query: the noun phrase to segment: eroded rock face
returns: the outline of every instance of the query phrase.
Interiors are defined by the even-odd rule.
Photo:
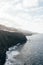
[[[24,34],[16,32],[11,32],[0,30],[0,65],[4,65],[6,57],[6,52],[8,49],[8,48],[18,44],[19,42],[22,46],[25,42],[26,43],[27,40]]]

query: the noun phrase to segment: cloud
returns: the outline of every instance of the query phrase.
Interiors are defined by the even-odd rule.
[[[2,24],[12,27],[20,28],[28,30],[35,32],[38,32],[43,33],[43,7],[34,7],[38,5],[38,0],[34,0],[30,1],[32,0],[27,0],[24,2],[24,0],[20,3],[20,0],[19,3],[17,4],[16,5],[14,4],[18,2],[18,0],[14,1],[16,0],[13,0],[9,1],[11,0],[7,0],[4,2],[2,1],[0,5],[0,24]],[[28,8],[23,8],[23,7],[25,4],[26,1],[29,1],[27,2],[31,4],[28,5],[26,4],[26,7],[30,7]],[[22,4],[23,6],[21,6]]]
[[[23,5],[22,3],[23,7],[25,7],[26,8],[38,6],[38,0],[23,0]]]
[[[43,6],[43,0],[39,0],[39,6]]]

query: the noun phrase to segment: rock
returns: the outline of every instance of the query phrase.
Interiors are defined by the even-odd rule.
[[[23,34],[19,32],[20,33],[16,32],[10,32],[2,30],[0,30],[0,65],[4,65],[4,64],[6,60],[6,50],[7,52],[8,48],[13,47],[13,46],[18,44],[19,42],[21,46],[22,45],[25,44],[27,40],[24,34]]]

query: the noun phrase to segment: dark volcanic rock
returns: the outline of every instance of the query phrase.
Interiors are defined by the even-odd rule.
[[[26,43],[27,40],[24,34],[16,32],[11,32],[0,30],[0,65],[4,65],[6,57],[6,52],[8,49],[8,48],[13,46],[19,43],[22,45],[22,44]]]

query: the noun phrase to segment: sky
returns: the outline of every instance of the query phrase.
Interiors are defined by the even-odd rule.
[[[36,32],[43,33],[43,0],[0,0],[0,24],[1,24],[11,27],[17,28],[21,28],[29,31]]]

